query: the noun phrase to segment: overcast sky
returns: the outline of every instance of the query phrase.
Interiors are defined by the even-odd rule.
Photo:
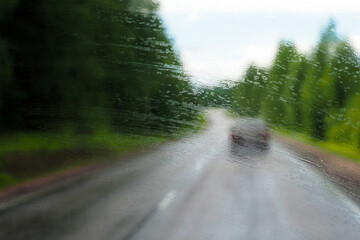
[[[195,82],[210,85],[215,84],[224,79],[233,80],[239,78],[248,64],[253,63],[263,66],[268,66],[273,58],[278,44],[281,39],[292,40],[301,52],[309,51],[318,41],[320,31],[327,23],[331,17],[336,20],[338,33],[349,38],[358,51],[360,50],[360,0],[305,0],[299,1],[281,0],[160,0],[161,7],[160,12],[170,35],[173,39],[186,69],[194,78]]]

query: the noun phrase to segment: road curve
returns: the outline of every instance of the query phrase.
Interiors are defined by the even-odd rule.
[[[212,239],[242,239],[247,240],[260,239],[295,239],[358,240],[360,235],[360,207],[338,187],[326,178],[318,168],[305,161],[302,156],[276,141],[272,141],[268,150],[247,146],[234,146],[229,139],[229,130],[233,123],[222,110],[212,110],[208,112],[209,126],[200,134],[164,145],[147,153],[138,154],[128,161],[114,164],[73,183],[4,210],[0,211],[0,239],[27,239],[70,239],[96,240],[103,239],[149,239],[158,240],[187,239],[191,240]]]

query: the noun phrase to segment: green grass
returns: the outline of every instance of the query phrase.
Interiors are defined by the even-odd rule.
[[[11,175],[7,174],[0,174],[0,188],[2,188],[6,187],[11,186],[18,183],[19,181],[13,178]]]
[[[314,146],[319,148],[327,152],[335,154],[349,159],[358,162],[360,162],[360,149],[353,145],[345,143],[326,141],[322,141],[313,139],[307,135],[306,134],[288,130],[286,129],[278,128],[273,130],[280,135],[283,135],[291,138],[300,142]]]
[[[33,132],[8,134],[0,137],[0,188],[7,187],[27,180],[34,177],[38,177],[46,174],[76,167],[82,165],[106,160],[113,156],[130,152],[147,147],[156,145],[169,140],[169,138],[158,136],[125,135],[105,131],[87,136],[78,136],[62,133],[53,132],[51,133],[39,133]]]
[[[0,138],[0,157],[8,153],[13,152],[20,152],[18,151],[24,152],[40,150],[48,150],[55,151],[59,149],[68,148],[74,148],[74,137],[67,134],[61,133],[43,133],[29,132],[27,133],[16,133],[1,135]]]
[[[164,136],[158,136],[136,135],[132,134],[126,135],[114,133],[106,132],[98,132],[95,136],[81,139],[86,143],[86,145],[91,148],[95,148],[106,149],[120,153],[128,152],[133,150],[150,146],[157,145],[170,139]]]
[[[91,163],[105,161],[119,155],[129,153],[141,149],[157,145],[170,140],[180,138],[199,131],[206,126],[206,121],[204,115],[199,115],[193,124],[182,128],[170,135],[154,135],[122,134],[113,132],[106,130],[99,130],[90,135],[76,135],[65,132],[25,132],[0,135],[0,188],[8,187],[28,180],[37,177]]]
[[[13,152],[18,152],[49,151],[55,151],[64,149],[87,148],[97,148],[113,150],[120,153],[129,150],[136,148],[143,147],[163,142],[168,138],[160,136],[126,135],[108,132],[97,132],[96,134],[87,136],[78,136],[61,133],[39,133],[35,132],[21,133],[8,134],[0,136],[0,157]]]

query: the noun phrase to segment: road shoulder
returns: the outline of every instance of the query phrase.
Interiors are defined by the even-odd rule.
[[[311,145],[300,142],[289,137],[273,133],[273,138],[278,141],[285,145],[296,152],[300,152],[302,156],[306,156],[306,161],[311,164],[326,171],[324,172],[338,183],[342,185],[341,187],[346,187],[346,190],[353,193],[353,195],[357,197],[360,203],[360,198],[357,192],[360,187],[360,163],[329,153],[323,150]]]

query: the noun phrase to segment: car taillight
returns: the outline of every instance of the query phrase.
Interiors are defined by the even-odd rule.
[[[268,130],[263,134],[263,138],[266,140],[269,138],[270,134]]]

